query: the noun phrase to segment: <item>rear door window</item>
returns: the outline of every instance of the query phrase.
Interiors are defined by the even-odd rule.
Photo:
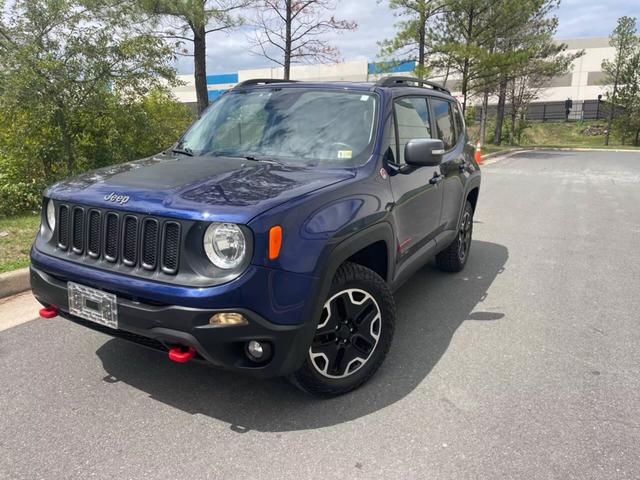
[[[445,151],[451,150],[456,145],[456,135],[451,102],[436,98],[431,98],[430,100],[434,117],[436,129],[436,137],[443,141]]]

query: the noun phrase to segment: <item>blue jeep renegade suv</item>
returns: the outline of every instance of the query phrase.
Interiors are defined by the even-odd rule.
[[[217,99],[171,149],[154,157],[93,171],[49,187],[43,199],[42,224],[31,253],[31,283],[45,318],[60,315],[76,323],[166,352],[171,360],[183,362],[193,359],[265,377],[287,376],[304,391],[321,396],[341,395],[365,383],[383,362],[392,342],[396,312],[392,293],[432,256],[444,271],[460,271],[468,260],[474,211],[478,199],[480,172],[467,138],[461,108],[446,89],[429,82],[407,77],[389,77],[376,83],[317,83],[274,80],[245,81]]]

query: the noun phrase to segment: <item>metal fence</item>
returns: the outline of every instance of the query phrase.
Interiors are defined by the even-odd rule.
[[[573,101],[573,105],[567,116],[564,101],[550,102],[538,102],[530,104],[526,111],[526,120],[532,122],[595,120],[603,120],[607,118],[609,113],[609,103],[599,100],[585,100],[583,101]],[[496,116],[497,109],[497,105],[489,105],[487,112],[489,118]],[[476,120],[480,122],[482,111],[482,107],[478,107],[475,114]],[[511,106],[507,105],[505,111],[507,118],[511,112]]]

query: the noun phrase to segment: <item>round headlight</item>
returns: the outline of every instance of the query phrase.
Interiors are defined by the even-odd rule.
[[[242,231],[237,225],[229,223],[212,223],[206,230],[204,238],[204,248],[208,257],[213,264],[222,269],[232,269],[241,265],[245,259],[246,251],[246,240]]]
[[[48,200],[46,208],[46,215],[47,221],[49,228],[53,231],[55,230],[56,222],[55,208],[54,204],[52,200]]]

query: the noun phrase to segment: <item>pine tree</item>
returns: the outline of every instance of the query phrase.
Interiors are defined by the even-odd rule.
[[[619,18],[617,26],[612,33],[610,37],[610,45],[616,49],[616,54],[613,61],[607,60],[603,61],[602,65],[602,69],[605,74],[605,83],[612,86],[612,90],[607,93],[610,103],[607,129],[604,144],[608,145],[614,117],[618,103],[618,95],[623,74],[628,67],[629,62],[634,56],[634,52],[638,49],[637,23],[635,18],[624,16]],[[629,91],[628,87],[625,91]]]
[[[389,7],[400,20],[395,24],[396,34],[392,39],[386,39],[379,43],[381,50],[380,55],[384,58],[392,58],[391,63],[397,63],[401,61],[416,60],[416,75],[425,79],[427,72],[427,58],[430,52],[429,38],[431,31],[430,22],[445,9],[445,0],[389,0]]]

